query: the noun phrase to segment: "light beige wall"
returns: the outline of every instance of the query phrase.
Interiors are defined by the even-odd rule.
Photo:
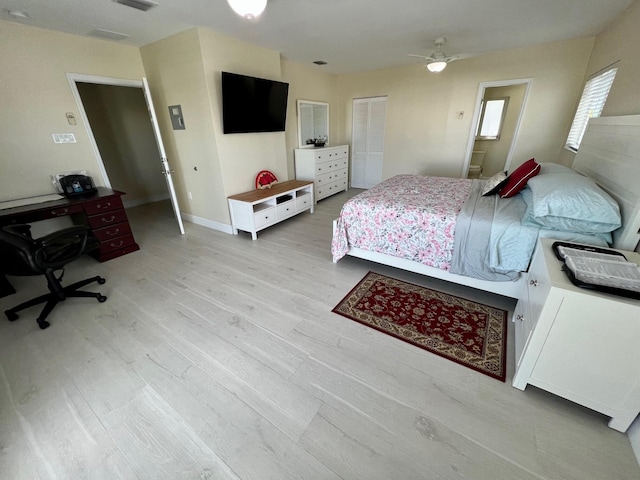
[[[170,165],[176,172],[173,177],[180,206],[182,212],[199,217],[226,224],[230,223],[226,198],[209,99],[207,79],[203,65],[202,54],[198,29],[194,28],[146,46],[140,49]],[[167,106],[181,104],[186,130],[172,130]]]
[[[82,123],[66,74],[71,73],[131,79],[139,79],[144,75],[139,49],[105,41],[76,36],[0,21],[0,106],[0,131],[2,135],[2,150],[0,154],[0,201],[50,193],[55,191],[48,176],[56,172],[86,168],[99,186],[103,183],[85,127]],[[73,133],[78,141],[74,144],[53,144],[51,133]],[[77,126],[68,125],[65,112],[72,112],[77,120]]]
[[[278,52],[242,42],[206,29],[194,28],[141,48],[141,54],[150,84],[169,159],[176,171],[175,180],[182,212],[223,224],[231,224],[225,197],[255,188],[255,176],[263,169],[272,170],[281,181],[288,180],[288,173],[285,132],[234,134],[224,134],[222,122],[221,72],[224,71],[281,81],[280,56]],[[167,111],[168,105],[181,104],[187,129],[173,131]]]
[[[297,100],[309,100],[329,103],[329,145],[338,145],[338,112],[341,111],[338,107],[337,84],[337,75],[321,72],[321,67],[313,67],[290,61],[284,58],[281,60],[282,66],[282,81],[290,83],[286,127],[286,141],[288,174],[289,178],[295,178],[294,155],[294,149],[298,148],[299,142],[297,130]]]
[[[476,140],[473,149],[487,152],[483,165],[482,177],[489,177],[503,170],[514,135],[517,122],[523,103],[526,85],[524,84],[502,87],[492,87],[485,89],[484,99],[491,99],[508,97],[507,111],[505,116],[500,138],[496,140]]]
[[[640,0],[637,0],[621,15],[616,19],[600,34],[596,38],[583,82],[589,77],[617,61],[618,71],[602,113],[603,116],[626,115],[640,113],[640,56],[637,49],[640,44]],[[564,164],[571,165],[575,156],[572,152],[563,149],[560,160]],[[569,130],[570,124],[564,132],[565,140]],[[577,101],[574,107],[574,112],[577,105]]]
[[[202,28],[199,31],[201,42],[203,64],[213,123],[213,129],[216,139],[220,164],[224,182],[224,192],[228,196],[255,188],[255,177],[262,170],[271,170],[280,181],[288,180],[285,132],[246,133],[242,134],[223,134],[222,114],[221,71],[281,81],[280,53],[244,42]]]
[[[515,146],[511,170],[529,158],[535,157],[542,161],[555,161],[564,143],[564,137],[581,85],[593,42],[592,37],[525,48],[516,49],[453,62],[440,74],[429,73],[420,65],[339,76],[339,101],[344,107],[344,121],[339,123],[341,140],[350,143],[352,98],[388,95],[385,137],[385,157],[383,169],[383,179],[401,173],[415,173],[444,176],[462,176],[467,146],[469,142],[473,113],[480,83],[525,78],[533,78],[529,99],[526,105],[520,134]],[[463,111],[465,117],[461,120],[457,119],[457,113]]]

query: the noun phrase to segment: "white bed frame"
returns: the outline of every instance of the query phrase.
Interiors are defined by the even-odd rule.
[[[590,121],[572,167],[577,171],[589,176],[618,201],[622,214],[623,226],[614,233],[614,247],[625,250],[635,250],[640,240],[640,115],[592,118]],[[521,275],[517,281],[509,282],[492,282],[454,274],[409,260],[351,247],[347,254],[359,258],[417,273],[443,280],[520,300],[525,290],[526,275]],[[334,231],[338,220],[334,220]]]

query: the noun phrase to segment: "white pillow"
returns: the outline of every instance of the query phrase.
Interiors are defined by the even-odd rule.
[[[507,172],[499,172],[491,177],[487,180],[482,192],[482,196],[488,196],[492,195],[497,194],[502,187],[507,183],[508,179]]]

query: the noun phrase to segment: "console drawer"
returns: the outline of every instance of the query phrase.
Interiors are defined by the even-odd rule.
[[[276,207],[271,208],[263,209],[258,212],[254,213],[254,224],[256,228],[266,225],[270,223],[275,222],[276,218]]]
[[[291,200],[281,204],[277,206],[277,219],[283,219],[289,217],[296,213],[295,200]]]

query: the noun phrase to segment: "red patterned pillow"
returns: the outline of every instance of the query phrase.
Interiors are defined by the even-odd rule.
[[[508,198],[513,196],[525,187],[528,180],[537,175],[540,171],[540,164],[537,163],[533,157],[520,166],[509,175],[507,182],[501,189],[499,194],[501,198]]]

